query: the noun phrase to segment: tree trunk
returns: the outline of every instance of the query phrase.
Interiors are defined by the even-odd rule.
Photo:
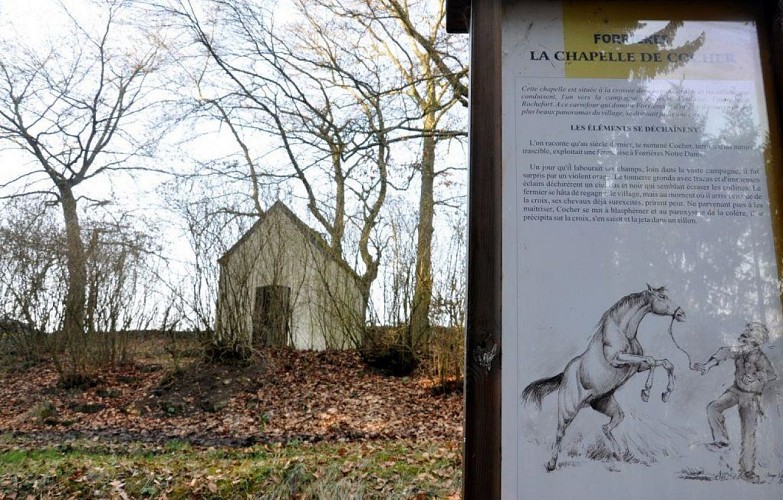
[[[435,136],[427,132],[434,132],[436,119],[431,111],[425,115],[424,126],[425,134],[423,140],[420,179],[421,184],[419,206],[419,219],[417,229],[418,236],[417,245],[416,279],[415,284],[409,330],[408,342],[410,348],[414,349],[423,341],[427,339],[429,332],[429,314],[432,296],[432,260],[431,255],[433,234],[434,204],[435,153],[436,143]]]
[[[86,308],[84,315],[86,326],[84,324],[87,334],[95,334],[96,322],[95,315],[98,305],[98,277],[94,276],[88,277],[85,269],[85,286],[90,281],[89,292],[86,296]],[[97,230],[93,230],[90,237],[84,258],[85,263],[93,258],[97,249],[99,238],[99,234]]]
[[[355,342],[357,348],[361,348],[365,346],[367,341],[366,334],[366,324],[371,296],[371,292],[370,290],[372,282],[374,278],[369,279],[365,276],[359,278],[359,289],[362,301],[360,313],[359,324],[360,329],[358,338]]]
[[[77,211],[77,203],[70,185],[64,183],[58,186],[66,231],[66,256],[68,275],[68,284],[63,321],[63,334],[69,347],[80,344],[83,340],[84,332],[87,275],[84,246],[81,235],[81,228]]]

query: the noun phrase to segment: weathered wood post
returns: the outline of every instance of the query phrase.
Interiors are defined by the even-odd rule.
[[[484,0],[477,2],[451,0],[449,4],[447,23],[449,31],[464,32],[470,22],[471,43],[470,82],[469,168],[468,279],[467,312],[464,468],[463,489],[464,498],[485,499],[500,497],[500,406],[501,386],[500,367],[501,351],[501,173],[501,61],[500,46],[501,0]]]

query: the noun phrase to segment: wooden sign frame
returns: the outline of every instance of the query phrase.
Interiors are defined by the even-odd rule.
[[[502,142],[501,29],[504,5],[514,0],[447,0],[447,30],[451,33],[469,33],[471,37],[470,83],[468,273],[464,445],[463,497],[467,499],[501,499],[501,461],[502,323],[501,319],[502,261]],[[783,14],[783,0],[754,0],[758,8],[759,32],[769,51],[760,55],[765,66],[772,69],[772,83],[765,96],[776,106],[777,116],[770,115],[770,128],[783,129]]]

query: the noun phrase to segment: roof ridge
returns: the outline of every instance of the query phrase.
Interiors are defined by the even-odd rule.
[[[238,248],[249,239],[252,234],[266,221],[270,213],[278,212],[286,216],[303,235],[317,248],[327,257],[336,263],[346,271],[358,284],[360,281],[358,273],[340,256],[336,256],[324,237],[316,230],[310,226],[297,216],[283,201],[278,199],[259,218],[217,261],[221,264],[225,263]]]

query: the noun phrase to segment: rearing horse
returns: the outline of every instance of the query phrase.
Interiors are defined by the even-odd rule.
[[[558,390],[558,420],[557,431],[551,459],[546,465],[546,471],[555,470],[562,439],[567,428],[581,408],[587,405],[610,418],[609,422],[601,427],[610,443],[615,459],[620,460],[618,452],[619,447],[611,431],[623,420],[624,415],[614,396],[614,392],[638,372],[649,370],[648,378],[642,393],[642,399],[646,402],[649,398],[654,368],[662,365],[668,373],[667,391],[661,395],[664,402],[668,400],[674,382],[673,365],[666,359],[656,359],[645,355],[636,337],[640,322],[649,313],[670,317],[679,322],[685,321],[685,312],[668,298],[665,287],[655,289],[647,285],[647,290],[625,296],[604,313],[584,353],[572,359],[561,374],[533,382],[524,389],[521,396],[523,402],[533,401],[540,407],[542,398],[553,391]]]

